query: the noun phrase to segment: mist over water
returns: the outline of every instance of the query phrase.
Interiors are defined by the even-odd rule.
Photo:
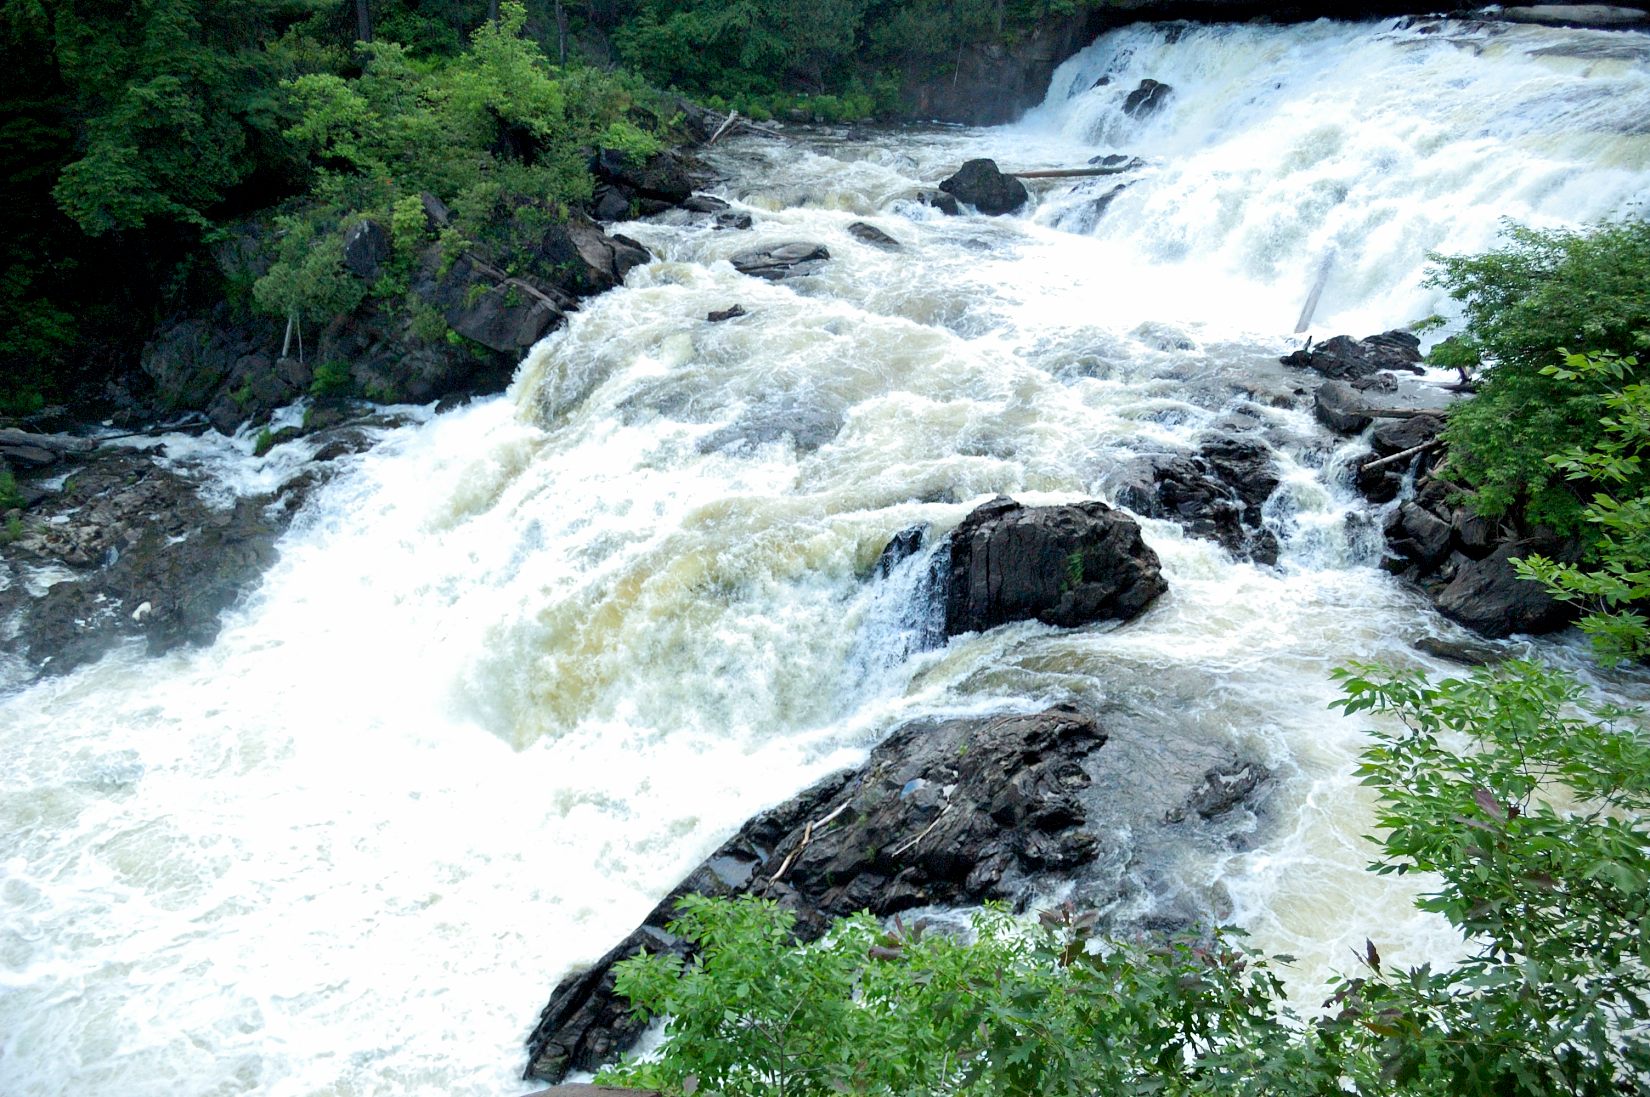
[[[672,217],[624,227],[659,257],[532,350],[509,394],[392,431],[315,497],[281,546],[280,560],[212,647],[151,660],[131,651],[0,700],[0,1091],[19,1094],[494,1094],[520,1090],[521,1043],[555,981],[613,945],[691,866],[750,815],[854,760],[911,716],[1032,709],[1067,699],[1100,711],[1130,761],[1181,748],[1262,761],[1279,775],[1265,815],[1237,847],[1145,853],[1122,874],[1167,881],[1187,901],[1303,958],[1293,976],[1308,995],[1369,935],[1397,963],[1452,956],[1448,927],[1412,912],[1409,893],[1362,871],[1370,813],[1350,774],[1363,726],[1332,713],[1329,669],[1353,658],[1444,668],[1412,644],[1464,636],[1378,569],[1379,523],[1340,475],[1360,446],[1327,436],[1292,395],[1301,380],[1278,366],[1311,283],[1331,257],[1313,334],[1370,334],[1447,308],[1422,281],[1426,253],[1488,247],[1502,218],[1551,227],[1639,211],[1650,192],[1650,78],[1644,36],[1519,28],[1316,24],[1303,27],[1130,28],[1110,34],[1060,68],[1045,105],[1012,128],[809,133],[793,141],[744,139],[713,150],[723,195],[757,219],[748,233]],[[1274,448],[1285,478],[1266,511],[1284,546],[1279,568],[1241,564],[1168,522],[1142,521],[1172,590],[1135,623],[1065,632],[1027,623],[932,646],[909,597],[921,588],[921,556],[880,584],[865,578],[890,536],[926,523],[932,542],[995,492],[1033,503],[1110,497],[1131,454],[1186,450],[1211,428],[1255,432]],[[1070,167],[1113,152],[1146,158],[1139,176],[1037,185],[1035,207],[1014,219],[943,218],[914,199],[969,157],[992,156],[1007,168]],[[823,242],[834,256],[817,277],[774,285],[740,275],[725,261],[737,251],[796,240]],[[195,453],[226,493],[264,480],[290,450],[261,458]],[[1162,112],[1130,120],[1121,101],[1145,77],[1174,87]],[[1563,639],[1500,645],[1586,669],[1579,646]],[[854,220],[869,220],[903,245],[885,252],[848,234]],[[1642,680],[1592,675],[1601,691],[1643,700]],[[705,315],[738,302],[750,315],[715,325]],[[1133,179],[1097,216],[1093,199]],[[1148,888],[1120,916],[1150,913]]]

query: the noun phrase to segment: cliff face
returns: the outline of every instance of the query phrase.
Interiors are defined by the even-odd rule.
[[[1106,30],[1133,22],[1178,20],[1233,21],[1264,19],[1274,22],[1297,22],[1325,18],[1352,20],[1435,13],[1449,5],[1383,0],[1350,3],[1308,0],[1292,3],[1259,3],[1254,0],[1112,0],[1105,7],[1042,21],[1013,43],[986,43],[963,49],[949,72],[908,72],[901,93],[901,115],[904,120],[989,125],[1011,122],[1042,101],[1056,67]],[[1626,7],[1649,8],[1650,3],[1634,2]]]

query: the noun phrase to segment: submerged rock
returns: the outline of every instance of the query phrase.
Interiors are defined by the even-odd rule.
[[[789,278],[809,276],[818,272],[831,257],[827,248],[817,243],[794,242],[763,249],[755,249],[734,254],[730,260],[735,269],[745,274],[771,281],[781,281]]]
[[[1097,500],[1062,506],[1028,507],[1002,495],[973,511],[949,536],[950,569],[946,591],[946,635],[989,629],[1008,622],[1035,619],[1055,626],[1072,627],[1101,620],[1134,618],[1167,589],[1157,556],[1144,542],[1137,522]]]
[[[858,770],[830,776],[783,805],[755,817],[669,894],[636,930],[588,970],[567,978],[556,988],[530,1039],[528,1076],[556,1082],[570,1071],[594,1069],[630,1046],[645,1028],[616,996],[612,965],[643,950],[687,955],[688,945],[664,929],[684,895],[766,895],[795,910],[802,939],[817,938],[833,918],[865,910],[886,916],[918,906],[972,904],[989,899],[1022,900],[1032,895],[1035,874],[1072,868],[1092,853],[1097,839],[1083,827],[1088,816],[1077,794],[1091,783],[1082,762],[1108,739],[1095,719],[1063,707],[1036,714],[912,723],[892,733]]]
[[[994,160],[981,158],[967,161],[956,173],[939,184],[939,190],[951,195],[958,201],[973,206],[982,214],[1001,215],[1011,213],[1023,207],[1029,200],[1029,192],[1019,179],[1001,172]]]
[[[896,249],[901,246],[899,242],[883,230],[864,222],[857,221],[850,224],[847,229],[848,233],[863,242],[871,245],[888,249]]]

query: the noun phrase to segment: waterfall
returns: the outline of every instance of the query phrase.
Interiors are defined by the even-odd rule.
[[[743,233],[677,214],[623,227],[658,257],[532,349],[508,394],[394,429],[312,498],[257,593],[231,613],[214,645],[150,660],[134,650],[0,697],[0,1089],[17,1094],[506,1093],[520,1086],[521,1042],[554,982],[611,947],[681,876],[754,812],[851,763],[904,719],[1075,702],[1096,711],[1140,766],[1181,743],[1262,763],[1278,776],[1250,843],[1152,852],[1152,869],[1200,907],[1301,958],[1289,978],[1311,990],[1377,929],[1389,962],[1448,961],[1458,944],[1393,881],[1363,872],[1371,812],[1351,773],[1362,725],[1328,711],[1331,667],[1357,658],[1444,669],[1417,641],[1465,637],[1378,567],[1379,527],[1340,473],[1357,446],[1324,433],[1278,361],[1326,253],[1335,255],[1311,331],[1364,335],[1450,309],[1423,277],[1427,253],[1486,247],[1503,217],[1549,227],[1639,211],[1650,189],[1646,37],[1536,28],[1395,22],[1363,25],[1133,27],[1108,34],[1058,70],[1046,103],[1015,127],[815,132],[728,140],[711,151],[721,194],[756,221]],[[932,548],[977,504],[1000,492],[1032,504],[1115,497],[1120,470],[1141,453],[1185,452],[1211,430],[1259,437],[1274,451],[1281,481],[1265,512],[1283,547],[1277,568],[1239,562],[1166,520],[1142,520],[1172,590],[1130,625],[1063,631],[1029,622],[942,642],[921,610]],[[1010,218],[942,217],[915,197],[975,155],[1015,168],[1070,167],[1113,153],[1147,161],[1117,179],[1039,184],[1032,209]],[[774,284],[740,275],[727,261],[739,251],[797,240],[824,243],[833,255],[817,276]],[[912,526],[928,529],[927,547],[876,579],[883,546]],[[1564,638],[1499,644],[1585,669],[1582,644]],[[1128,116],[1122,101],[1146,78],[1174,89],[1155,114]],[[1587,671],[1600,691],[1643,700],[1642,677]],[[280,450],[221,471],[225,492],[282,458]],[[869,220],[901,244],[878,249],[848,231]],[[706,316],[736,303],[748,315],[714,324]]]

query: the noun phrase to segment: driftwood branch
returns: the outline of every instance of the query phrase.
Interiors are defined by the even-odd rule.
[[[823,827],[847,810],[850,802],[846,800],[834,810],[820,819],[811,821],[806,824],[802,837],[796,848],[787,855],[777,871],[770,876],[764,886],[764,891],[782,878],[797,858],[809,845],[816,827]]]
[[[1434,439],[1416,446],[1395,453],[1386,457],[1364,463],[1360,467],[1360,471],[1368,471],[1397,463],[1443,444],[1441,439]]]
[[[739,114],[737,110],[733,110],[706,143],[707,145],[714,145],[736,122],[739,118]]]

